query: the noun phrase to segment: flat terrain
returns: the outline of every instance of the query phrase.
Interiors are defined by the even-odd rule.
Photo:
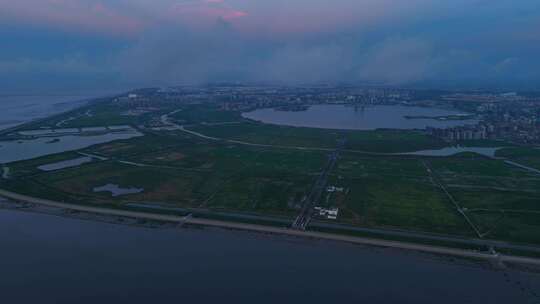
[[[318,206],[340,208],[338,223],[361,227],[393,229],[492,239],[525,243],[540,244],[540,175],[505,163],[505,158],[532,167],[540,168],[540,149],[510,147],[499,150],[495,160],[472,153],[464,153],[448,157],[390,155],[394,153],[441,148],[446,144],[419,131],[389,130],[365,131],[346,131],[272,126],[245,120],[237,111],[224,111],[214,104],[175,105],[168,103],[160,106],[147,107],[134,116],[132,106],[104,101],[25,127],[29,129],[44,127],[92,127],[127,124],[136,128],[146,136],[97,145],[78,151],[72,151],[8,164],[10,177],[1,180],[0,188],[45,199],[73,202],[84,205],[124,207],[138,205],[197,210],[268,216],[290,220],[297,216],[307,195],[328,161],[328,155],[344,137],[347,141],[336,165],[329,174],[328,185],[337,187],[340,191],[324,192]],[[38,166],[81,157],[79,152],[97,156],[90,163],[54,171],[39,171]],[[94,192],[95,188],[113,184],[122,189],[143,189],[140,193],[114,195],[110,192]]]

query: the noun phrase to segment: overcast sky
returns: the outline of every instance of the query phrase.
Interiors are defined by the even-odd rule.
[[[370,83],[424,87],[497,87],[523,89],[540,88],[540,6],[537,0],[0,0],[0,91],[39,90],[46,91],[184,84],[195,84],[220,81],[233,81],[296,84],[339,83]]]

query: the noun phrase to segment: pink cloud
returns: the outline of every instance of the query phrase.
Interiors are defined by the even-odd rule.
[[[184,0],[0,0],[0,19],[24,23],[59,28],[63,30],[93,32],[108,35],[121,35],[135,38],[142,32],[149,28],[172,25],[181,25],[193,28],[209,28],[215,25],[217,20],[223,20],[234,25],[235,29],[245,34],[258,36],[262,35],[275,36],[314,34],[343,30],[350,28],[369,28],[385,22],[390,22],[415,10],[431,0],[409,0],[405,1],[387,0],[335,0],[331,1],[326,0]]]
[[[18,23],[39,25],[43,25],[67,31],[82,31],[127,36],[132,36],[141,30],[146,25],[143,20],[124,14],[117,10],[107,6],[105,1],[79,1],[57,0],[20,0],[16,1],[8,0],[0,0],[0,16],[14,21]]]
[[[216,20],[221,19],[230,22],[243,17],[248,16],[247,12],[235,9],[229,6],[222,0],[203,0],[199,1],[176,3],[172,5],[167,16],[170,19],[183,24],[199,26],[206,26],[215,24]]]

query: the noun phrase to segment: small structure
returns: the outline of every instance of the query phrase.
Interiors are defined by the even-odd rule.
[[[322,217],[327,219],[336,220],[339,213],[339,208],[335,207],[331,208],[316,207],[314,208],[318,213],[318,215]]]
[[[343,187],[329,186],[327,188],[327,192],[343,192],[344,190],[344,188]]]

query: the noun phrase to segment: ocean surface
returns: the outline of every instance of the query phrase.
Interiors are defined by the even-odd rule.
[[[0,130],[8,128],[33,120],[42,118],[73,109],[84,104],[90,99],[102,96],[112,95],[112,92],[88,92],[83,94],[75,95],[60,94],[56,95],[45,95],[41,96],[35,95],[0,95]]]
[[[477,121],[472,119],[464,120],[446,120],[446,121],[431,119],[408,119],[404,116],[427,116],[431,117],[461,114],[467,114],[462,112],[450,110],[433,108],[395,105],[379,105],[373,106],[357,107],[346,105],[314,105],[303,111],[282,111],[270,108],[257,110],[242,114],[246,118],[270,124],[304,127],[335,129],[359,130],[390,129],[424,129],[427,127],[445,128],[477,123]]]
[[[539,303],[540,275],[516,270],[497,270],[474,262],[397,250],[358,246],[339,243],[216,229],[154,229],[113,224],[16,211],[0,210],[0,297],[2,303],[273,303],[413,303],[417,304],[448,303]]]

